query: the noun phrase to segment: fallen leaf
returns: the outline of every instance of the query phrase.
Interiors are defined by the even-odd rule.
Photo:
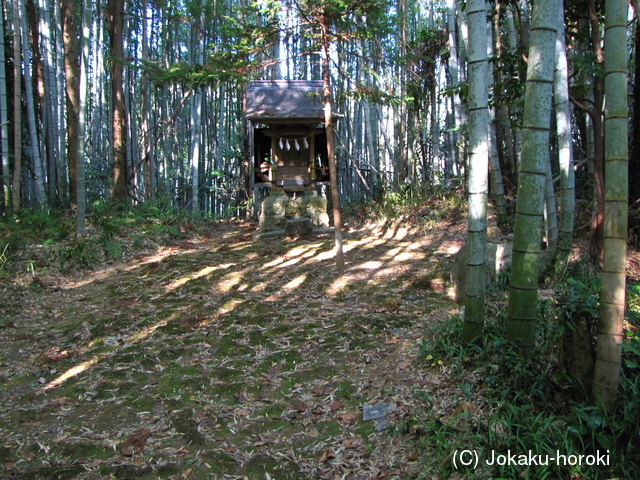
[[[309,430],[308,435],[312,438],[317,438],[319,435],[319,433],[317,429],[315,428],[311,428],[313,429]]]
[[[121,452],[122,456],[128,457],[133,456],[133,449],[129,446],[124,446],[121,448]]]
[[[356,413],[349,411],[340,415],[339,417],[343,422],[350,423],[354,421],[358,416]]]
[[[335,400],[330,403],[330,407],[331,411],[335,411],[339,409],[341,405],[341,403],[339,400]]]

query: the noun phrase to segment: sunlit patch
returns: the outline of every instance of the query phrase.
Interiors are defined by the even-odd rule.
[[[232,311],[239,305],[243,303],[243,299],[233,299],[226,302],[217,310],[217,314],[221,314],[220,315],[228,313]]]
[[[298,263],[303,259],[301,258],[293,258],[279,265],[279,267],[288,267],[294,265]]]
[[[244,274],[241,270],[240,272],[233,272],[229,274],[224,277],[218,282],[217,286],[218,290],[222,293],[227,293],[233,289],[236,286],[241,283],[244,278]]]
[[[330,295],[334,295],[344,290],[348,286],[352,284],[356,279],[351,275],[343,275],[336,279],[327,289],[327,293]]]
[[[273,268],[274,267],[278,266],[283,263],[286,259],[285,257],[279,257],[270,262],[266,263],[263,265],[263,269]]]
[[[416,252],[404,251],[397,254],[393,259],[394,261],[399,262],[420,261],[424,259],[425,255],[421,252]]]
[[[285,289],[293,290],[297,288],[301,285],[307,280],[308,276],[307,274],[302,274],[292,280],[283,286],[283,289],[287,290]]]
[[[368,261],[361,264],[357,267],[358,269],[367,270],[375,270],[380,268],[383,266],[383,262],[379,261]]]
[[[204,276],[209,274],[218,269],[224,268],[228,268],[235,264],[227,264],[223,265],[217,266],[212,266],[206,267],[197,272],[193,274],[187,275],[175,281],[167,286],[166,289],[167,292],[171,291],[185,284],[190,281]]]
[[[263,292],[269,285],[270,284],[265,282],[261,282],[250,286],[249,291],[256,293],[259,292]]]
[[[289,251],[288,256],[297,257],[305,256],[309,253],[310,249],[307,245],[303,247],[296,247]]]
[[[323,252],[318,254],[316,258],[318,260],[316,261],[321,261],[333,259],[335,257],[335,253],[334,249],[329,251]]]
[[[41,390],[45,391],[58,386],[70,378],[75,377],[89,368],[99,361],[100,357],[94,355],[94,357],[73,367],[43,387]]]
[[[403,250],[399,247],[397,247],[387,251],[384,256],[384,258],[393,258],[400,254],[402,251]]]
[[[78,375],[91,367],[100,360],[106,357],[108,353],[96,356],[71,368],[55,379],[42,387],[41,391],[45,391],[55,387],[59,386],[67,380]],[[124,340],[125,343],[138,342],[145,339],[152,334],[159,328],[167,324],[169,320],[163,320],[155,324],[125,337]],[[95,340],[91,342],[91,347],[97,341]]]
[[[157,323],[136,333],[132,334],[125,339],[128,341],[136,342],[144,339],[153,333],[160,327],[164,326],[168,323],[167,319]]]

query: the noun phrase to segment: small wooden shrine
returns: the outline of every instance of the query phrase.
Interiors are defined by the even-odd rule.
[[[323,81],[294,81],[276,80],[254,82],[248,86],[246,92],[245,117],[248,122],[250,149],[250,160],[254,170],[253,181],[255,206],[260,205],[259,216],[261,232],[284,229],[287,222],[293,219],[309,218],[313,227],[329,227],[326,196],[320,194],[323,185],[328,185],[329,179],[323,104]]]

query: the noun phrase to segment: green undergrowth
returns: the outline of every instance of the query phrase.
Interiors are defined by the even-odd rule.
[[[465,214],[466,200],[462,192],[454,188],[446,188],[436,185],[408,184],[396,189],[387,189],[372,198],[359,202],[345,205],[345,215],[357,223],[378,222],[384,222],[390,227],[398,222],[407,223],[428,227],[434,226],[445,220],[453,221],[461,215]]]
[[[418,363],[437,373],[446,372],[453,378],[458,389],[458,400],[446,411],[432,409],[438,392],[421,391],[416,394],[425,404],[425,415],[400,422],[395,426],[397,434],[414,434],[424,454],[421,471],[414,479],[431,479],[436,472],[441,479],[455,474],[464,478],[585,479],[640,478],[640,454],[637,449],[640,431],[640,340],[637,321],[640,310],[640,285],[631,283],[627,288],[628,318],[618,399],[609,411],[594,404],[577,378],[559,363],[560,351],[567,348],[565,338],[585,316],[597,317],[597,294],[600,286],[597,277],[586,263],[571,265],[572,275],[557,285],[555,300],[540,301],[538,341],[534,351],[524,358],[505,339],[505,292],[507,283],[503,279],[489,288],[490,302],[483,341],[478,346],[462,343],[462,317],[453,316],[434,329],[422,343]]]
[[[71,269],[94,268],[106,262],[126,259],[138,252],[170,243],[202,232],[205,221],[199,217],[179,210],[164,201],[155,201],[127,208],[97,202],[88,208],[86,237],[76,237],[74,216],[66,211],[27,209],[16,215],[9,215],[0,219],[0,274],[6,275],[27,274],[36,275],[53,271],[67,271]]]

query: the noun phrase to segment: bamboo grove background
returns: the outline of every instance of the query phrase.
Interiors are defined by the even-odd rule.
[[[244,85],[254,79],[321,79],[321,69],[314,26],[306,21],[302,4],[264,0],[254,4],[232,0],[107,0],[7,0],[2,3],[0,89],[3,210],[8,212],[34,206],[76,207],[78,180],[85,183],[87,205],[110,200],[139,203],[159,198],[215,218],[242,216],[252,208],[245,124],[242,115]],[[465,4],[453,0],[421,2],[402,0],[383,5],[385,13],[365,35],[353,35],[358,25],[345,25],[332,42],[331,72],[336,111],[344,115],[337,129],[339,185],[343,200],[354,201],[407,185],[465,183],[468,37]],[[520,149],[524,84],[529,37],[529,4],[524,0],[491,3],[487,18],[491,129],[492,188],[504,183],[501,196],[514,194]],[[592,112],[601,74],[598,34],[603,6],[590,0],[565,4],[565,25],[573,108],[571,121],[578,182],[588,199],[592,175],[589,170],[594,154]],[[630,21],[628,31],[630,56],[636,25]],[[114,141],[114,130],[121,130],[121,143]]]

